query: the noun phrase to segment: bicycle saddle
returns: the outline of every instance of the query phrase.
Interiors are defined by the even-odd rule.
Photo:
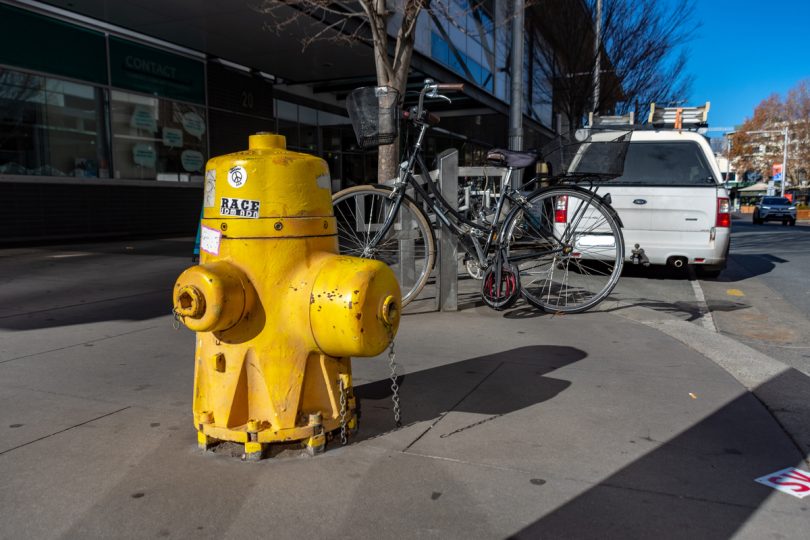
[[[515,169],[520,169],[528,167],[536,163],[538,159],[538,157],[535,151],[522,152],[506,150],[506,149],[495,148],[490,150],[487,154],[486,158],[489,163],[496,166],[507,167]]]

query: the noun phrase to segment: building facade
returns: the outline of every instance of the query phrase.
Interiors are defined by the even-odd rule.
[[[1,243],[144,234],[194,234],[199,214],[203,173],[208,157],[244,149],[249,134],[266,130],[286,135],[289,149],[320,155],[329,163],[334,189],[376,180],[376,152],[359,149],[343,105],[346,94],[355,87],[375,84],[372,50],[365,44],[347,45],[326,39],[302,51],[301,38],[323,30],[323,23],[290,13],[297,21],[276,33],[253,1],[187,3],[177,0],[145,0],[138,2],[0,0],[0,172],[0,192],[6,205]],[[451,106],[437,110],[443,122],[426,143],[427,152],[435,154],[451,146],[460,149],[462,164],[477,164],[488,147],[506,145],[510,87],[509,61],[511,42],[509,1],[448,0],[447,10],[433,10],[420,18],[409,86],[417,89],[426,76],[444,82],[465,82],[467,87]],[[541,56],[530,52],[542,44],[542,35],[528,26],[524,70],[524,125],[526,147],[536,147],[553,136],[553,113],[548,82],[539,77]]]

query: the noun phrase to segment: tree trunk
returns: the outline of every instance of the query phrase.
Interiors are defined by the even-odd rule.
[[[375,19],[372,24],[376,25],[374,33],[375,64],[377,75],[378,85],[391,87],[398,91],[402,98],[406,89],[415,39],[414,28],[423,4],[422,0],[404,0],[403,20],[397,35],[393,57],[388,57],[388,14],[385,0],[372,0]],[[378,162],[378,182],[385,182],[398,176],[399,162],[399,136],[392,144],[379,147]]]

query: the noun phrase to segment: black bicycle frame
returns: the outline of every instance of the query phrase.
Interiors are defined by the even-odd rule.
[[[376,246],[389,231],[399,211],[409,185],[414,189],[416,201],[420,199],[430,206],[437,218],[455,234],[468,254],[475,254],[481,261],[490,250],[496,237],[500,240],[505,231],[503,229],[510,220],[506,219],[500,227],[494,227],[502,212],[505,199],[522,208],[523,202],[517,199],[506,189],[507,179],[511,177],[512,169],[508,169],[507,177],[502,182],[502,188],[491,227],[486,227],[465,218],[444,198],[432,179],[428,168],[420,152],[422,140],[428,128],[428,124],[422,124],[419,135],[407,162],[403,164],[406,168],[404,180],[396,185],[390,196],[394,203],[384,222],[370,242],[370,246]],[[471,244],[467,239],[468,233],[448,217],[448,213],[460,223],[487,234],[487,239],[482,249],[473,236]],[[580,204],[573,217],[566,225],[562,237],[565,238],[571,230],[575,230],[584,215],[586,205]],[[551,237],[528,219],[527,224],[538,237],[548,241],[555,240],[562,245],[562,241],[552,233]],[[429,194],[416,179],[412,171],[416,165],[428,186]],[[513,257],[513,261],[534,257],[535,254]],[[530,198],[550,188],[542,188],[530,194]],[[547,252],[550,254],[560,252],[565,248],[561,247]],[[589,191],[598,198],[591,181]]]

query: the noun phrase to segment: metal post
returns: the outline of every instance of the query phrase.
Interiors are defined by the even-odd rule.
[[[785,191],[785,186],[787,182],[787,168],[788,154],[789,134],[789,130],[787,124],[784,129],[784,145],[783,154],[782,173],[781,192],[781,196],[784,197]]]
[[[439,261],[437,279],[437,309],[441,311],[458,311],[458,249],[456,237],[443,223],[439,231]],[[438,179],[442,196],[449,202],[454,209],[458,209],[458,151],[454,149],[447,149],[437,156],[438,166]]]
[[[511,85],[510,121],[509,134],[509,149],[519,151],[523,150],[523,131],[522,127],[523,109],[523,78],[524,20],[524,0],[514,0],[512,27]]]
[[[600,84],[601,62],[601,36],[602,14],[602,0],[597,0],[596,11],[595,38],[594,48],[595,50],[595,64],[593,80],[594,87],[593,94],[593,112],[597,113],[599,108],[600,96]]]

